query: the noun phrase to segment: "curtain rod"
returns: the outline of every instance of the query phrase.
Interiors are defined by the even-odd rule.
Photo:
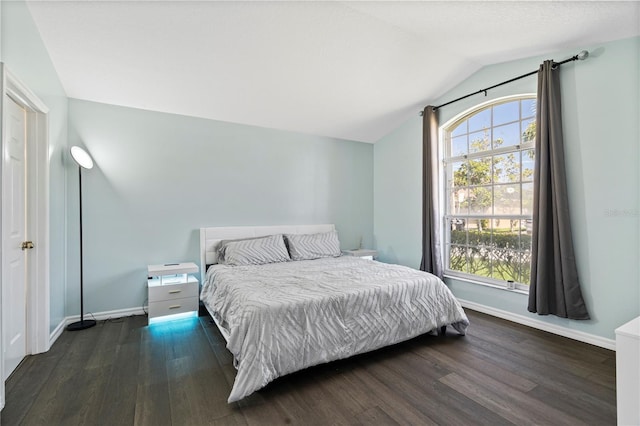
[[[475,95],[482,93],[486,94],[487,91],[503,85],[507,84],[538,73],[538,69],[534,71],[530,72],[513,78],[494,85],[463,96],[453,100],[437,106],[433,107],[434,111],[438,109],[451,104]],[[555,63],[555,65],[559,66],[568,62],[579,60],[585,60],[589,55],[589,51],[584,50],[571,57],[560,62]],[[420,115],[423,115],[424,111],[420,111]]]

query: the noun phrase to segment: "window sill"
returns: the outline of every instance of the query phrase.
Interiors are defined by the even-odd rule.
[[[518,289],[519,288],[513,289],[509,289],[505,286],[477,280],[468,277],[464,277],[457,275],[444,273],[443,278],[451,279],[468,283],[476,285],[479,285],[509,292],[526,295],[530,294],[528,290]]]

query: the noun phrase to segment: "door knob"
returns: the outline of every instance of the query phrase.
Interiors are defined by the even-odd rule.
[[[23,251],[27,249],[33,249],[34,247],[34,245],[32,241],[24,241],[22,244],[21,248]]]

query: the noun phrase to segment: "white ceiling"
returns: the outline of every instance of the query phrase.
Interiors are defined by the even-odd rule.
[[[539,2],[437,1],[410,2],[388,1],[282,1],[60,1],[27,1],[68,97],[92,101],[373,143],[433,100],[485,65],[572,48],[579,50],[588,45],[640,34],[640,2],[550,1]]]

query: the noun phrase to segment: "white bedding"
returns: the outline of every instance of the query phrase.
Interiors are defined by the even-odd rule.
[[[459,333],[464,334],[469,322],[461,306],[441,280],[430,274],[406,267],[345,256],[336,258],[277,263],[255,266],[236,266],[214,265],[209,268],[201,296],[208,309],[229,332],[227,348],[233,353],[238,371],[228,402],[237,401],[263,387],[277,377],[315,365],[369,351],[414,337],[446,325],[452,325]]]

